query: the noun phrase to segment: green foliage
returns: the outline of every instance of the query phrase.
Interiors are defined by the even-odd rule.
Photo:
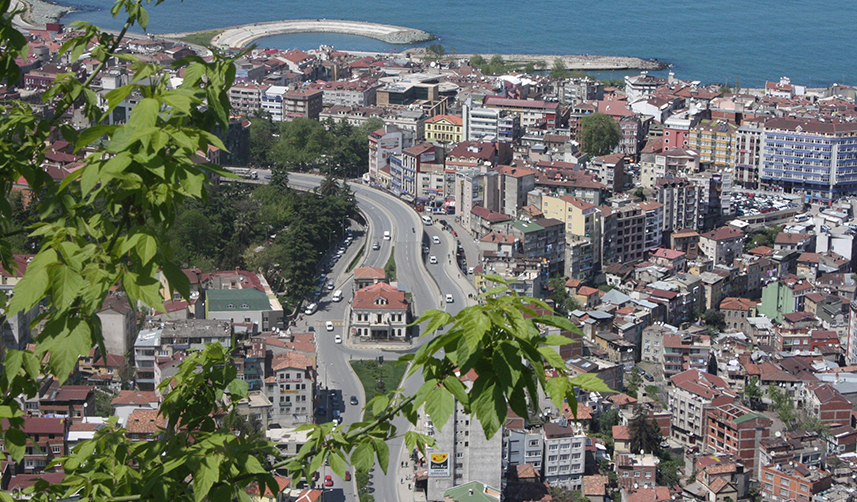
[[[621,132],[618,123],[609,116],[601,113],[595,113],[584,116],[581,120],[580,129],[578,138],[581,143],[583,151],[590,155],[590,157],[596,157],[608,154],[615,150],[621,139]]]
[[[567,69],[565,62],[561,57],[555,58],[551,69],[550,76],[554,78],[566,78],[571,74]]]
[[[481,55],[475,55],[470,58],[470,65],[479,69],[483,74],[490,75],[502,74],[515,69],[513,65],[508,64],[500,55],[493,55],[489,60],[485,60]]]
[[[441,44],[437,43],[433,43],[428,46],[426,50],[427,54],[435,58],[440,58],[446,54],[446,50]]]
[[[778,225],[764,227],[764,228],[752,234],[750,238],[745,240],[745,249],[749,250],[761,246],[773,247],[776,237],[783,229],[783,227]]]
[[[396,271],[395,250],[395,246],[392,245],[390,255],[384,267],[385,275],[389,282],[396,282]]]
[[[779,418],[790,430],[795,425],[797,418],[797,412],[793,402],[788,394],[777,386],[772,385],[767,388],[767,393]]]
[[[643,187],[638,187],[634,192],[634,196],[642,200],[642,201],[646,201],[647,199]]]
[[[572,311],[581,309],[582,307],[579,301],[574,297],[568,294],[565,285],[565,279],[561,277],[556,277],[549,279],[549,286],[554,289],[551,294],[551,298],[554,302],[558,313],[565,315]]]
[[[94,396],[94,415],[101,417],[108,417],[112,415],[112,407],[111,403],[113,398],[115,397],[112,393],[98,389],[96,389]]]
[[[396,390],[401,382],[406,370],[405,365],[397,365],[394,363],[380,364],[375,360],[361,360],[349,362],[352,368],[363,386],[365,396],[369,399],[374,396],[379,395],[387,397],[388,399],[394,395]],[[364,410],[364,420],[372,420],[376,413],[374,407],[366,407]],[[383,402],[383,399],[375,402],[378,403]]]
[[[645,407],[638,405],[635,409],[633,417],[629,423],[630,443],[630,450],[635,453],[643,452],[650,453],[658,453],[661,449],[660,445],[663,439],[659,428],[654,420],[648,416],[648,413]]]
[[[681,479],[681,471],[685,464],[679,459],[673,458],[668,452],[664,451],[659,456],[661,461],[658,466],[657,473],[657,483],[661,486],[666,486],[671,488],[680,485]]]
[[[624,392],[628,395],[637,399],[638,395],[638,391],[639,387],[643,385],[643,380],[641,376],[637,367],[634,367],[629,373],[628,371],[625,381],[625,387]]]
[[[526,64],[523,70],[523,72],[530,75],[534,74],[536,70],[535,63],[531,61]]]
[[[823,439],[827,439],[830,435],[830,428],[826,423],[822,422],[818,416],[805,416],[799,423],[796,428],[796,430],[806,430],[815,432]]]
[[[251,162],[257,165],[270,166],[273,170],[272,179],[287,171],[295,171],[304,172],[317,169],[338,177],[358,177],[368,171],[368,133],[383,126],[383,122],[377,118],[371,118],[359,127],[354,127],[346,121],[335,122],[331,119],[323,123],[313,120],[300,118],[287,122],[272,122],[269,117],[263,115],[251,117],[250,136],[250,148]],[[281,185],[275,178],[271,180]]]
[[[758,409],[758,404],[762,398],[762,392],[759,386],[759,381],[758,377],[752,376],[745,385],[743,392],[743,396],[753,410]]]
[[[206,47],[210,46],[212,39],[222,33],[224,30],[218,29],[216,30],[202,31],[189,34],[186,36],[178,39],[189,44],[201,45]]]
[[[6,195],[22,175],[36,194],[38,221],[21,227],[39,247],[4,310],[11,313],[40,308],[34,351],[6,349],[0,377],[0,413],[5,459],[21,462],[28,444],[19,397],[35,397],[44,375],[66,382],[81,355],[104,343],[97,313],[110,289],[121,288],[133,305],[162,309],[160,273],[171,289],[189,299],[189,282],[173,256],[174,230],[189,236],[191,222],[201,222],[198,212],[184,216],[183,211],[225,211],[227,204],[210,209],[207,183],[213,175],[231,176],[216,166],[197,162],[197,152],[224,146],[210,131],[228,126],[230,108],[227,94],[235,75],[234,61],[215,54],[209,62],[193,56],[175,66],[186,66],[181,88],[169,88],[162,68],[117,51],[120,41],[131,25],[146,29],[148,17],[143,0],[118,0],[110,12],[128,18],[118,36],[84,23],[78,26],[80,35],[67,40],[62,49],[74,61],[86,52],[99,63],[83,83],[73,74],[60,75],[44,96],[56,109],[51,119],[44,119],[24,102],[8,101],[0,122],[0,158]],[[161,384],[160,430],[151,441],[133,441],[113,422],[51,465],[63,471],[64,479],[56,484],[38,483],[32,490],[36,502],[75,497],[91,500],[247,501],[246,487],[254,482],[277,491],[271,471],[285,468],[295,480],[317,471],[327,458],[334,473],[343,476],[347,461],[364,472],[377,463],[385,472],[390,458],[388,441],[398,434],[390,420],[402,414],[414,424],[421,406],[432,411],[435,424],[442,427],[454,398],[481,423],[486,436],[493,436],[504,422],[508,407],[525,414],[546,390],[558,406],[567,398],[574,410],[577,389],[610,392],[603,382],[588,374],[571,378],[553,346],[567,342],[560,337],[544,337],[538,329],[542,324],[575,331],[567,319],[534,313],[532,306],[548,307],[538,300],[511,294],[484,298],[485,303],[462,310],[454,317],[439,311],[428,311],[419,322],[427,322],[426,336],[445,323],[451,326],[404,359],[426,382],[413,397],[397,391],[368,401],[377,417],[333,431],[333,424],[301,426],[308,439],[295,455],[285,458],[271,443],[256,438],[251,427],[230,427],[229,417],[248,390],[227,350],[217,343],[187,355],[175,375]],[[289,212],[263,211],[269,222],[289,221],[283,233],[281,262],[290,290],[298,291],[301,274],[311,271],[317,257],[299,261],[329,243],[354,205],[353,193],[341,186],[329,194],[311,193],[291,201]],[[91,149],[81,168],[58,183],[49,178],[40,165],[54,131],[78,149]],[[228,188],[238,199],[230,244],[238,257],[255,234],[247,219],[277,198],[275,186],[253,197]],[[26,39],[11,26],[10,0],[1,0],[0,38],[5,49],[0,55],[0,79],[15,83],[21,74],[14,60],[25,55]],[[132,61],[132,82],[100,97],[89,86],[112,57]],[[0,262],[9,271],[13,265],[8,229],[13,221],[12,204],[0,204]],[[286,140],[309,151],[326,141],[316,126],[300,125]],[[141,96],[124,125],[99,125],[133,91]],[[76,130],[59,122],[73,106],[94,125]],[[423,449],[432,439],[407,431],[405,446]],[[457,377],[457,370],[479,374],[469,389]],[[308,157],[275,149],[301,163]],[[208,221],[209,229],[217,233],[219,222]],[[559,375],[547,381],[545,367]],[[502,288],[489,291],[490,295],[506,292]]]
[[[701,318],[704,322],[707,327],[713,328],[719,332],[726,328],[725,317],[722,311],[716,310],[707,310],[702,314]]]

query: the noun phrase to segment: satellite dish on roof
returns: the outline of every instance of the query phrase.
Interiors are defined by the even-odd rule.
[[[778,431],[776,432],[775,433],[775,437],[780,438],[782,435],[783,434],[779,431]]]

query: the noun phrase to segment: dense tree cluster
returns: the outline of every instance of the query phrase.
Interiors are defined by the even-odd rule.
[[[581,118],[579,137],[582,149],[593,158],[611,153],[619,145],[621,138],[621,132],[618,123],[609,116],[601,113],[594,113]]]
[[[299,301],[312,290],[316,276],[315,271],[319,258],[337,239],[341,238],[351,218],[358,217],[353,195],[347,186],[329,177],[322,184],[317,191],[306,193],[275,185],[259,186],[254,188],[238,184],[224,184],[211,190],[207,205],[194,200],[179,211],[175,224],[168,234],[175,256],[183,267],[197,267],[203,270],[228,269],[239,267],[263,274],[275,290],[286,294],[290,301]]]
[[[340,177],[355,178],[368,171],[368,133],[384,126],[378,118],[371,118],[359,127],[354,127],[346,121],[336,122],[330,119],[323,122],[307,119],[299,118],[289,122],[272,122],[266,115],[251,117],[250,134],[250,154],[252,163],[262,166],[269,166],[275,171],[295,171],[304,172],[316,169]]]

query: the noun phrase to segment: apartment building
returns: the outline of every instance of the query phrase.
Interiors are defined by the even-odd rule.
[[[678,333],[674,334],[666,334],[663,339],[663,369],[665,378],[669,378],[684,371],[694,369],[701,371],[706,371],[710,355],[711,347],[710,337],[706,335]]]
[[[550,102],[533,100],[505,98],[501,96],[486,96],[483,105],[486,108],[493,108],[503,110],[520,116],[520,126],[526,128],[555,128],[559,126],[562,117],[560,104],[557,102]]]
[[[735,258],[741,256],[743,249],[743,245],[745,236],[743,232],[732,227],[724,226],[712,231],[704,233],[699,236],[699,249],[705,256],[713,261],[715,265],[719,264],[732,265]]]
[[[675,231],[688,229],[695,230],[702,228],[702,218],[705,213],[705,208],[700,207],[702,196],[699,185],[684,178],[665,177],[656,179],[654,187],[656,200],[664,205],[663,231],[668,234]]]
[[[853,152],[857,151],[857,122],[841,122],[785,117],[772,119],[765,122],[760,155],[760,186],[780,186],[787,192],[804,191],[809,201],[822,203],[830,203],[842,196],[857,193],[857,157]]]
[[[704,444],[707,449],[713,452],[731,454],[752,473],[759,460],[759,448],[762,441],[770,438],[772,421],[763,415],[752,410],[740,404],[728,403],[706,410],[706,429],[704,435]]]
[[[702,166],[731,167],[735,165],[738,151],[736,138],[738,126],[730,121],[719,120],[702,120],[689,131],[688,142],[688,148],[699,154],[699,161]]]
[[[242,82],[233,85],[228,92],[228,97],[234,113],[241,115],[247,115],[262,109],[262,96],[269,86],[264,84],[258,84],[251,82]]]
[[[314,406],[313,397],[316,393],[316,384],[317,376],[314,358],[298,352],[291,351],[275,355],[271,364],[273,375],[265,379],[265,396],[271,404],[269,423],[278,424],[282,427],[289,427],[307,423],[312,423]]]
[[[283,121],[290,121],[296,118],[304,118],[314,120],[319,120],[319,115],[323,108],[323,92],[320,90],[305,88],[300,88],[287,91],[283,96]]]
[[[645,257],[647,249],[645,247],[646,225],[646,214],[640,204],[625,199],[611,202],[612,211],[615,216],[616,239],[612,251],[612,262],[631,263],[642,261]]]
[[[699,171],[699,154],[693,150],[679,148],[653,152],[644,152],[641,156],[641,185],[646,188],[653,188],[659,178],[672,177],[684,177]]]
[[[663,245],[664,207],[662,203],[655,201],[644,201],[639,203],[639,205],[645,215],[645,221],[644,248],[647,252],[658,248]]]
[[[580,423],[563,419],[560,423],[547,423],[542,427],[544,448],[543,459],[543,473],[545,481],[552,486],[561,486],[577,491],[582,488],[587,438]]]
[[[478,420],[473,420],[472,415],[464,413],[464,407],[456,401],[453,413],[442,428],[435,427],[430,416],[421,411],[423,433],[433,437],[436,445],[425,452],[431,461],[433,454],[445,468],[432,472],[434,464],[429,465],[426,500],[430,502],[445,502],[444,493],[451,488],[475,481],[479,481],[488,485],[498,487],[502,486],[503,460],[503,441],[505,426],[501,428],[491,439],[486,439],[484,432]],[[477,377],[474,371],[458,376],[467,387],[472,386]]]
[[[641,488],[653,488],[657,486],[656,477],[659,461],[658,457],[650,453],[642,453],[638,454],[626,453],[616,455],[614,464],[616,473],[618,477],[618,482],[619,488],[624,490],[629,491]]]
[[[692,369],[673,375],[670,379],[672,386],[669,391],[669,406],[672,411],[671,431],[670,436],[684,445],[689,446],[701,445],[706,431],[705,424],[705,410],[713,400],[729,392],[729,385],[721,378],[696,369]]]
[[[620,154],[610,154],[594,158],[590,168],[596,172],[599,181],[605,185],[612,191],[616,193],[626,190],[626,184],[630,182],[625,173],[624,155]]]
[[[325,82],[321,87],[322,95],[322,102],[324,106],[368,106],[376,104],[376,94],[377,90],[381,85],[373,78],[357,79],[347,81],[338,80]]]
[[[784,502],[788,501],[801,502],[809,502],[816,495],[831,487],[833,478],[832,474],[816,467],[810,467],[800,463],[784,463],[768,465],[761,468],[762,497],[773,502]]]

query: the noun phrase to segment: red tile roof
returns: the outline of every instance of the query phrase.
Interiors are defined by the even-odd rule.
[[[716,241],[727,240],[741,237],[745,234],[741,231],[728,226],[724,226],[715,230],[702,234],[701,233],[701,237],[708,238]]]
[[[126,423],[126,430],[132,434],[154,434],[159,432],[167,423],[165,418],[159,415],[159,410],[137,409],[132,412],[129,416]]]
[[[123,390],[111,401],[111,405],[115,406],[120,405],[149,405],[149,403],[156,403],[160,402],[158,395],[153,391],[145,391]]]
[[[314,363],[313,358],[302,353],[290,351],[274,355],[272,363],[272,367],[273,371],[279,371],[284,369],[293,368],[301,370],[306,370],[314,367]]]
[[[405,293],[386,283],[377,283],[355,292],[353,302],[353,309],[403,310],[408,307]]]

